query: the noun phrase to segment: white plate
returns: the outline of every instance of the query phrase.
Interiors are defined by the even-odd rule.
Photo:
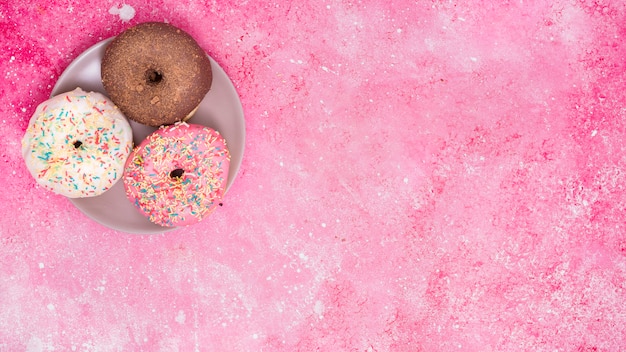
[[[200,104],[199,108],[188,122],[203,125],[214,129],[220,132],[227,142],[231,156],[230,166],[226,190],[232,185],[242,161],[245,141],[245,124],[242,106],[238,95],[232,83],[222,68],[209,55],[213,76],[212,87]],[[113,187],[101,195],[94,197],[69,199],[73,204],[85,214],[94,220],[108,227],[118,230],[133,233],[160,233],[174,229],[153,224],[130,203],[126,197],[121,178]],[[77,57],[67,68],[59,78],[52,91],[51,96],[67,92],[79,87],[86,91],[95,91],[107,95],[101,81],[101,62],[106,46],[113,38],[109,38],[96,44]],[[133,130],[134,144],[138,144],[156,128],[129,121]]]

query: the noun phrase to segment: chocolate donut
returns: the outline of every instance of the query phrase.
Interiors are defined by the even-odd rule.
[[[148,22],[131,27],[112,40],[107,47],[101,65],[101,76],[103,85],[110,98],[129,119],[150,126],[161,126],[184,120],[191,116],[211,87],[212,79],[211,63],[206,53],[188,33],[169,24],[156,22]]]

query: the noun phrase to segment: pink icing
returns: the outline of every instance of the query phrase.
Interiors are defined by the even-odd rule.
[[[160,128],[145,139],[131,154],[126,163],[123,178],[127,196],[132,203],[154,223],[164,226],[172,227],[190,225],[199,222],[211,213],[221,201],[224,194],[228,174],[230,157],[225,141],[217,131],[200,125],[182,123]]]

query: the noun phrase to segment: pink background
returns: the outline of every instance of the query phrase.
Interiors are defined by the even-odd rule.
[[[469,1],[296,1],[292,2],[127,0],[137,12],[129,22],[114,14],[118,1],[88,0],[33,2],[7,0],[0,2],[0,164],[0,185],[0,351],[626,351],[626,40],[626,3],[617,0]],[[65,199],[37,187],[20,157],[20,140],[37,105],[48,97],[59,75],[84,49],[137,23],[150,20],[167,21],[188,31],[228,73],[239,92],[246,117],[246,148],[242,167],[221,208],[202,224],[161,235],[143,236],[117,232],[93,222]]]

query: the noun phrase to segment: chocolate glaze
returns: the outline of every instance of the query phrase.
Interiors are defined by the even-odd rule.
[[[169,24],[156,22],[148,22],[131,27],[119,35],[107,46],[101,65],[102,83],[110,98],[129,119],[146,125],[155,126],[170,124],[183,120],[196,108],[210,89],[212,81],[211,63],[205,52],[189,34]]]

